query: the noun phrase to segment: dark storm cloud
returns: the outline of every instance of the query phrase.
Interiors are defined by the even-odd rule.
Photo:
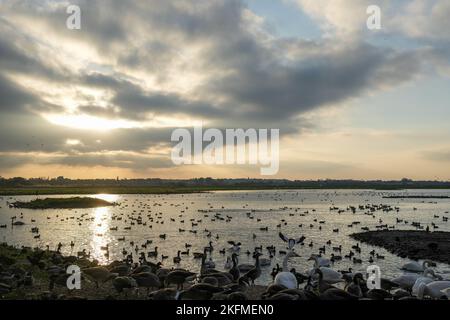
[[[15,84],[15,83],[0,75],[0,110],[2,114],[8,112],[21,112],[26,105],[34,101],[38,101],[34,96],[25,90]]]
[[[244,3],[238,0],[198,1],[98,1],[78,0],[70,3],[80,5],[82,12],[82,29],[78,31],[65,29],[66,8],[61,2],[55,7],[39,1],[6,1],[0,11],[0,111],[0,152],[64,152],[67,157],[53,157],[48,163],[70,165],[99,165],[127,168],[139,168],[168,165],[164,158],[147,161],[147,157],[129,154],[100,156],[91,154],[97,152],[125,151],[143,154],[147,148],[170,144],[170,134],[173,128],[140,128],[111,130],[107,133],[74,129],[51,124],[42,117],[41,113],[63,113],[64,106],[52,105],[37,93],[18,84],[9,78],[9,74],[18,73],[39,78],[66,88],[82,86],[109,93],[109,99],[100,107],[96,101],[79,103],[76,112],[104,118],[143,121],[159,116],[187,116],[207,120],[212,128],[279,128],[282,134],[292,134],[315,125],[301,118],[306,112],[344,101],[383,86],[394,86],[410,79],[420,71],[420,61],[415,54],[398,53],[388,48],[382,49],[362,43],[336,49],[325,40],[306,43],[292,38],[287,47],[285,39],[274,39],[267,34],[249,13]],[[76,71],[56,64],[52,56],[45,56],[40,50],[40,46],[52,47],[42,39],[42,43],[19,32],[20,24],[15,25],[7,18],[14,15],[27,17],[31,23],[39,21],[67,41],[82,42],[94,50],[105,62],[97,68],[84,67]],[[170,90],[175,65],[175,77],[183,78],[187,71],[200,74],[205,78],[187,93]],[[135,79],[129,70],[138,71],[154,78],[157,83],[166,85],[166,90],[148,89],[144,79]],[[183,59],[183,50],[195,47],[195,54]],[[67,145],[67,139],[80,140],[81,144]],[[301,52],[312,52],[321,49],[302,57]],[[299,54],[290,56],[291,50]]]
[[[165,168],[172,167],[173,164],[169,157],[150,157],[145,155],[115,154],[110,155],[106,154],[71,154],[61,157],[54,157],[49,159],[44,163],[49,164],[55,164],[71,166],[71,167],[86,166],[90,167],[97,166],[121,168],[137,170],[144,170],[150,168]]]

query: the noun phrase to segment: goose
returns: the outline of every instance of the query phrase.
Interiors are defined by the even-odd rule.
[[[150,288],[157,288],[161,287],[161,283],[158,277],[158,276],[153,273],[149,272],[140,272],[142,273],[137,273],[130,276],[136,281],[138,287],[142,287],[147,288],[147,295],[149,292]]]
[[[89,278],[93,279],[95,283],[97,288],[99,288],[99,283],[103,283],[107,282],[107,281],[115,278],[118,277],[118,273],[111,273],[107,268],[103,267],[90,267],[92,268],[88,268],[82,269],[82,273],[86,274]]]
[[[248,278],[244,277],[239,277],[237,280],[237,282],[231,283],[222,287],[225,289],[224,293],[229,294],[233,292],[236,292],[245,291],[249,284]]]
[[[432,266],[436,266],[435,265],[432,261],[428,260],[424,260],[422,264],[418,263],[420,262],[412,261],[407,263],[403,265],[400,269],[405,271],[421,273],[425,271],[428,267]]]
[[[196,274],[191,272],[183,270],[175,270],[168,273],[166,278],[165,281],[165,285],[168,286],[173,283],[177,285],[177,289],[183,289],[183,285],[187,278],[194,276]]]
[[[260,265],[259,258],[262,254],[258,252],[257,251],[255,255],[256,261],[254,267],[250,270],[245,273],[244,276],[246,278],[250,279],[253,285],[254,285],[255,280],[261,275],[261,270]]]
[[[278,273],[275,277],[274,282],[275,285],[281,285],[287,288],[288,289],[296,289],[298,288],[298,284],[297,279],[295,275],[289,271],[288,266],[288,262],[289,258],[294,257],[298,257],[298,253],[297,255],[293,250],[290,250],[286,256],[284,257],[282,265],[282,271]]]
[[[320,300],[357,300],[360,298],[344,290],[337,288],[332,287],[326,290],[320,294]]]
[[[148,272],[152,273],[153,271],[152,267],[148,265],[141,265],[132,270],[132,275],[135,274],[144,273]]]
[[[181,262],[181,258],[180,255],[181,251],[179,250],[178,249],[177,256],[173,258],[173,262],[176,264],[179,264]]]
[[[347,285],[345,289],[345,291],[346,291],[351,294],[360,298],[364,297],[363,296],[363,293],[361,287],[361,283],[364,281],[363,276],[361,273],[356,273],[353,277],[352,282]]]
[[[391,293],[382,289],[371,289],[366,293],[366,297],[372,300],[381,300],[392,299],[393,297]]]
[[[219,286],[225,285],[231,283],[233,280],[234,282],[233,276],[228,272],[224,272],[213,269],[207,269],[204,273],[200,275],[200,278],[208,277],[208,276],[212,277],[216,277],[219,282]]]
[[[112,268],[110,270],[111,273],[116,273],[120,276],[125,276],[129,274],[131,270],[131,269],[130,265],[126,264],[121,264],[116,266],[115,266]]]
[[[237,265],[238,263],[237,253],[233,253],[231,258],[232,262],[232,266],[229,271],[229,272],[232,276],[234,281],[238,280],[240,276],[240,271]]]
[[[381,289],[388,291],[390,291],[395,288],[397,288],[400,286],[397,284],[390,280],[385,278],[382,278],[381,277],[380,282]]]
[[[158,255],[158,247],[155,247],[154,251],[149,251],[148,253],[148,257],[155,257],[155,259]]]
[[[150,293],[149,296],[150,299],[155,300],[176,300],[178,297],[179,293],[177,290],[169,288],[165,288]]]
[[[188,289],[180,292],[179,297],[178,295],[178,300],[210,300],[212,296],[216,293],[222,292],[225,289],[205,283],[200,283],[192,286]]]
[[[244,263],[246,264],[239,264],[238,266],[238,270],[242,273],[248,272],[250,270],[254,268],[254,265],[252,264],[248,264]]]
[[[313,269],[312,272],[308,278],[308,281],[305,287],[305,291],[306,290],[318,293],[319,294],[331,288],[335,288],[332,285],[325,281],[323,281],[323,274],[321,270],[317,268],[318,269]]]
[[[263,294],[262,292],[261,298],[264,299],[270,298],[272,296],[282,291],[283,290],[287,289],[285,286],[276,284],[272,284],[266,288],[266,290]]]
[[[116,290],[118,293],[122,293],[125,289],[130,289],[137,288],[138,285],[137,284],[136,280],[131,277],[125,276],[123,277],[117,277],[113,279],[113,286]]]

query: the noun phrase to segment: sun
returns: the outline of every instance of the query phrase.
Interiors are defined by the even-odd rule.
[[[137,128],[142,126],[139,123],[120,119],[108,119],[86,115],[55,114],[44,115],[44,118],[51,123],[57,125],[78,129],[86,130],[103,131],[107,131],[115,129],[122,129]]]

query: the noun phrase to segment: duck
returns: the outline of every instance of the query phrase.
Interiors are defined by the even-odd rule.
[[[288,289],[297,289],[298,287],[298,282],[296,277],[293,273],[289,271],[288,266],[288,262],[289,258],[294,257],[298,257],[298,253],[297,255],[291,248],[283,260],[282,267],[282,271],[278,273],[275,277],[274,282],[275,285],[279,285],[283,286]]]

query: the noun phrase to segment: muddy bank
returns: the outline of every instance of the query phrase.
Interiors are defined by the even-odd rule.
[[[415,260],[424,259],[428,259],[439,262],[450,264],[450,232],[439,232],[413,231],[401,231],[392,230],[388,231],[372,231],[352,234],[351,237],[359,241],[367,243],[371,245],[382,247],[390,252],[403,258],[407,258]]]

